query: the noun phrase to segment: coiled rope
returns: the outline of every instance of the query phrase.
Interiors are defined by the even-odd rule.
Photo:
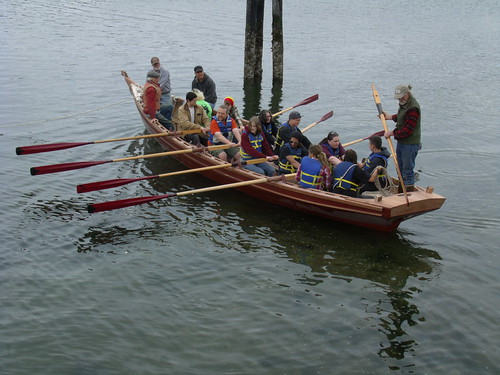
[[[61,120],[89,113],[98,111],[107,108],[123,103],[127,101],[130,101],[130,99],[124,99],[124,100],[111,104],[101,107],[86,111],[74,114],[64,116],[55,118],[53,118],[37,121],[21,123],[14,124],[0,125],[0,128],[12,127],[19,126],[30,125],[44,123],[48,122]]]
[[[396,194],[398,190],[398,188],[394,183],[392,178],[389,174],[386,168],[382,167],[381,166],[378,176],[385,176],[385,181],[386,181],[383,187],[381,185],[379,177],[375,179],[374,183],[377,188],[382,195],[385,196]]]

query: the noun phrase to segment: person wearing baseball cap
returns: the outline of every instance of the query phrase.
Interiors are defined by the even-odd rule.
[[[160,112],[161,106],[160,102],[162,94],[161,89],[159,85],[160,74],[154,70],[150,70],[147,74],[147,81],[143,88],[143,110],[146,116],[148,116],[153,121],[159,121],[166,129],[170,130],[174,129],[173,123],[169,120]]]
[[[216,86],[214,81],[205,73],[203,67],[200,65],[196,65],[194,69],[195,76],[192,82],[192,90],[197,89],[201,91],[205,97],[205,99],[211,106],[213,110],[217,101]]]
[[[290,141],[291,136],[292,132],[296,131],[300,133],[300,142],[307,150],[311,144],[308,138],[304,136],[298,127],[300,123],[302,115],[297,111],[292,111],[289,115],[289,120],[283,124],[278,130],[276,138],[275,147],[275,154],[280,155],[280,148]]]
[[[415,162],[418,152],[421,148],[421,112],[420,105],[414,97],[411,91],[411,85],[399,85],[395,87],[394,98],[398,100],[399,104],[399,108],[397,114],[390,115],[384,111],[382,114],[386,120],[392,119],[396,124],[395,129],[384,133],[385,138],[389,138],[392,136],[397,140],[396,155],[406,189],[409,192],[414,191],[414,185],[415,181],[414,172]]]

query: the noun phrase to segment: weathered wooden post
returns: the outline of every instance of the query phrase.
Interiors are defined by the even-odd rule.
[[[245,50],[244,73],[244,78],[249,79],[262,78],[262,60],[263,42],[264,0],[247,0],[246,22],[245,39]]]
[[[272,0],[272,40],[273,82],[283,82],[283,54],[284,52],[283,39],[282,4],[282,0]]]

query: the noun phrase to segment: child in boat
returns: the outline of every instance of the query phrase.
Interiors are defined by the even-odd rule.
[[[236,106],[233,98],[228,96],[224,100],[224,104],[228,107],[229,111],[228,113],[231,118],[237,122],[238,126],[242,131],[244,130],[246,125],[248,125],[248,121],[243,119],[240,115]]]
[[[269,161],[273,161],[278,159],[278,156],[274,155],[273,151],[269,145],[262,131],[259,118],[255,116],[249,119],[249,125],[245,127],[245,129],[242,134],[241,139],[240,160],[249,162],[253,159],[265,158]],[[260,174],[264,174],[267,176],[273,176],[277,169],[272,165],[265,162],[254,164],[247,164],[243,166],[243,168]]]
[[[320,141],[320,145],[323,151],[326,155],[330,163],[334,163],[333,158],[339,158],[341,161],[345,153],[345,148],[341,145],[340,140],[339,133],[332,131],[327,134],[328,135],[324,139]]]
[[[301,187],[306,188],[311,188],[321,190],[328,190],[331,184],[331,167],[326,157],[326,155],[322,150],[321,146],[317,145],[312,145],[309,149],[309,155],[304,157],[296,174],[296,179]]]

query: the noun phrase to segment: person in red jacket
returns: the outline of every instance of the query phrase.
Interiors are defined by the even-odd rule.
[[[242,134],[241,139],[240,159],[247,162],[253,159],[265,158],[270,162],[277,160],[278,156],[274,154],[272,149],[268,143],[264,134],[263,134],[260,122],[259,117],[255,116],[250,118],[249,122]],[[277,169],[272,165],[265,162],[261,163],[244,165],[243,168],[260,174],[264,174],[267,176],[273,176]]]

